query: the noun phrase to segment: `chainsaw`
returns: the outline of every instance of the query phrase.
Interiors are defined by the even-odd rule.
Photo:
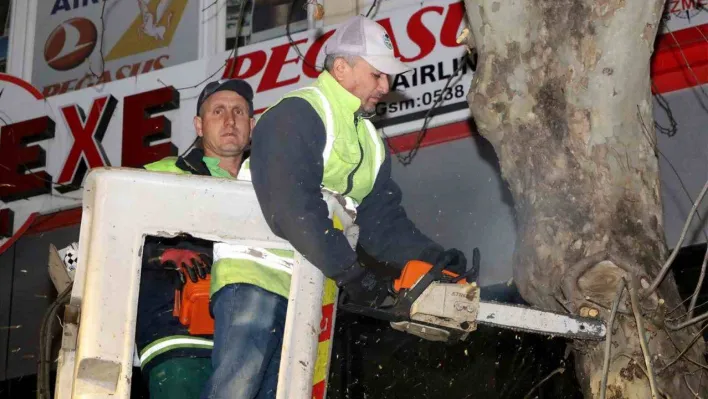
[[[467,339],[470,333],[476,330],[478,323],[512,330],[574,339],[593,340],[603,340],[606,335],[606,325],[602,320],[546,311],[523,306],[480,300],[480,289],[474,281],[468,282],[465,275],[459,275],[443,269],[447,261],[443,259],[435,265],[417,260],[409,261],[395,280],[389,290],[392,295],[380,306],[372,307],[346,302],[340,298],[339,306],[342,310],[390,322],[392,328],[432,341],[453,342]],[[473,258],[473,270],[478,270],[479,256],[476,248]]]

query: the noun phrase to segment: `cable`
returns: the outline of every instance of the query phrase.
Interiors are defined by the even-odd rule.
[[[656,129],[662,134],[672,137],[677,133],[677,122],[673,115],[671,108],[668,102],[662,94],[660,93],[653,80],[652,81],[652,87],[656,93],[655,97],[659,106],[665,112],[668,119],[670,127],[665,127],[663,126],[655,120],[654,124]]]
[[[656,139],[652,140],[650,135],[641,115],[641,111],[638,104],[637,106],[637,115],[643,130],[644,135],[654,151],[655,157],[661,156],[667,163],[676,177],[683,191],[690,203],[694,202],[684,183],[684,182],[674,165],[662,151],[658,147],[658,143]],[[696,209],[695,213],[699,221],[699,225],[703,225],[703,219],[698,209]],[[704,229],[702,229],[703,234],[708,242],[708,235]],[[670,108],[667,103],[668,108],[667,113],[671,114]],[[673,116],[671,116],[672,120]]]
[[[237,55],[236,51],[239,46],[238,40],[243,24],[244,15],[245,7],[249,0],[243,0],[240,7],[239,12],[239,16],[237,24],[236,35],[234,45],[231,52],[222,66],[209,76],[195,85],[178,88],[175,90],[180,91],[195,88],[210,80],[223,69],[225,68],[231,58],[235,59],[234,60],[227,75],[230,79],[233,74],[233,70],[237,62]],[[165,84],[164,82],[160,81],[161,83]]]
[[[214,0],[211,4],[203,8],[202,9],[201,11],[203,12],[214,6],[218,3],[218,0]]]
[[[40,334],[39,357],[37,377],[36,399],[52,399],[51,393],[50,380],[51,366],[52,343],[53,337],[52,331],[57,314],[61,307],[69,302],[73,285],[73,281],[67,287],[56,299],[50,306],[45,313],[41,325]]]
[[[287,18],[286,25],[286,35],[290,44],[294,48],[297,53],[299,58],[303,61],[303,63],[318,73],[322,71],[323,67],[318,67],[311,64],[307,61],[296,44],[292,38],[290,30],[290,26],[292,22],[293,15],[293,11],[295,6],[299,0],[293,0],[290,5]],[[307,4],[306,2],[303,6]]]
[[[99,46],[99,53],[101,60],[101,76],[105,71],[105,61],[103,49],[104,38],[105,30],[105,26],[104,17],[106,4],[108,0],[104,0],[101,9],[100,19],[101,23],[101,38]],[[102,77],[95,73],[89,62],[89,70],[95,78],[99,79]]]
[[[433,116],[432,114],[433,110],[441,104],[446,91],[454,79],[466,64],[467,55],[465,54],[460,58],[459,63],[453,74],[448,78],[445,85],[430,109],[426,113],[423,125],[421,130],[418,134],[416,142],[413,148],[405,155],[400,155],[399,151],[394,151],[399,162],[405,166],[409,165],[413,160],[417,153],[427,133],[429,123]]]
[[[377,0],[374,0],[366,15],[367,18],[370,18],[370,15],[376,6],[377,4]]]

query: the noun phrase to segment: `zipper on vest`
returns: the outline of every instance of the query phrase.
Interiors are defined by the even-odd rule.
[[[359,139],[358,134],[358,117],[355,116],[354,122],[356,135],[357,135],[357,141],[359,146],[360,154],[360,159],[357,165],[353,170],[347,177],[347,186],[345,192],[341,195],[348,195],[352,191],[353,187],[353,180],[354,176],[360,167],[363,161],[363,148]]]

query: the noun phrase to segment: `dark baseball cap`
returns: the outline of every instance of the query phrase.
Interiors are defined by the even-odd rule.
[[[254,114],[253,101],[253,90],[249,83],[240,79],[221,79],[223,80],[214,81],[207,84],[200,94],[197,103],[196,113],[198,116],[201,107],[208,97],[217,92],[226,90],[235,92],[244,98],[247,102],[249,106],[249,114],[252,118]]]

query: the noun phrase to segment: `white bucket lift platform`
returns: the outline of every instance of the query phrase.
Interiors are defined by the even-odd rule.
[[[293,249],[288,242],[274,235],[266,224],[250,182],[189,175],[180,175],[125,168],[100,168],[91,170],[84,184],[83,209],[79,242],[80,266],[76,273],[64,327],[55,392],[55,399],[129,399],[133,364],[134,340],[142,260],[142,248],[146,235],[170,237],[182,233],[209,240],[266,248]],[[336,285],[296,252],[286,321],[277,393],[277,399],[307,399],[324,397],[330,354],[336,303]]]

